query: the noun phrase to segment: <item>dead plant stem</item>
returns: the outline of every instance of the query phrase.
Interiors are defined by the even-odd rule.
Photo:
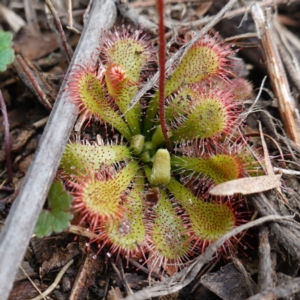
[[[8,184],[12,183],[13,179],[12,173],[11,154],[11,145],[10,141],[9,124],[6,106],[1,90],[0,91],[0,106],[2,111],[3,117],[4,132],[5,148],[6,161],[7,175],[7,182]]]
[[[60,35],[62,40],[62,44],[67,56],[69,62],[71,61],[72,55],[73,54],[71,49],[68,44],[66,38],[62,25],[57,12],[52,3],[51,0],[44,0],[52,14],[55,21],[56,26],[58,31]]]

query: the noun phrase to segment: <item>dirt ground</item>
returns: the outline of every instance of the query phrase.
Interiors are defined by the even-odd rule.
[[[221,299],[227,300],[250,299],[300,299],[300,228],[299,224],[300,190],[299,184],[300,168],[299,160],[300,154],[299,110],[300,104],[300,1],[294,0],[253,1],[165,0],[165,34],[167,41],[167,59],[174,55],[173,45],[186,42],[193,31],[199,31],[208,25],[211,35],[218,31],[221,38],[238,48],[239,76],[247,78],[253,85],[253,95],[244,104],[245,111],[250,110],[243,130],[249,141],[264,152],[268,175],[282,173],[281,188],[249,195],[247,199],[253,215],[252,220],[258,220],[264,217],[275,220],[269,223],[259,222],[245,234],[242,242],[244,250],[226,259],[216,259],[213,251],[195,258],[190,266],[178,273],[158,275],[154,273],[148,278],[148,264],[142,266],[135,260],[110,259],[104,251],[95,256],[97,250],[93,244],[87,252],[88,238],[78,230],[78,235],[67,231],[42,238],[33,237],[28,241],[17,234],[19,227],[33,226],[14,223],[11,238],[27,246],[24,258],[11,258],[12,264],[2,260],[8,270],[21,261],[9,298],[10,300],[45,299],[61,300],[108,299]],[[14,214],[14,202],[25,190],[20,189],[28,177],[39,179],[43,173],[32,174],[35,169],[29,169],[45,132],[47,121],[54,123],[49,114],[62,115],[61,122],[56,124],[58,130],[71,126],[63,112],[52,109],[56,101],[64,101],[58,97],[64,90],[63,82],[91,11],[91,3],[87,0],[60,1],[24,0],[0,0],[0,29],[12,33],[15,59],[0,76],[0,87],[7,111],[9,127],[10,146],[7,146],[3,105],[0,120],[0,220],[2,228],[9,214]],[[149,34],[152,45],[158,45],[156,0],[116,1],[111,0],[118,9],[114,26],[128,25],[137,26]],[[105,129],[82,126],[80,135],[91,138]],[[265,22],[260,31],[255,24],[260,21],[258,11],[253,9],[255,3],[265,14]],[[4,246],[4,239],[0,239],[0,253],[11,251]],[[219,16],[219,12],[230,2],[232,7]],[[66,144],[70,137],[61,133],[62,144]],[[56,160],[52,164],[57,166],[62,152],[58,149]],[[53,178],[57,170],[55,166],[49,173]],[[47,168],[39,165],[40,172],[48,172]],[[78,133],[72,130],[71,139]],[[27,190],[30,207],[31,194]],[[3,274],[0,280],[6,281]],[[34,200],[37,195],[32,191]]]

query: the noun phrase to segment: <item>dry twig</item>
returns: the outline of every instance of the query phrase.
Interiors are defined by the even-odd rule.
[[[261,293],[254,295],[247,299],[248,300],[270,300],[280,298],[290,297],[292,295],[300,291],[300,278],[298,277],[293,279],[292,279],[287,283],[282,284],[274,288],[270,288]]]
[[[52,0],[44,0],[52,14],[54,18],[56,26],[60,35],[62,40],[62,44],[67,56],[69,62],[71,61],[72,55],[72,50],[68,44],[66,38],[62,25],[59,18],[58,14],[53,5],[51,1]]]
[[[37,97],[37,98],[44,107],[50,112],[52,108],[52,105],[43,90],[40,83],[42,81],[34,73],[20,54],[17,54],[15,60],[13,64],[17,71],[20,77],[24,83]]]
[[[241,260],[240,261],[237,257],[231,256],[231,259],[235,266],[238,271],[243,275],[245,283],[246,283],[246,288],[249,296],[250,295],[254,295],[254,289],[255,285],[252,279],[250,274],[249,274]]]
[[[27,273],[25,269],[21,266],[23,265],[20,265],[20,268],[24,274],[30,282],[32,285],[40,295],[41,297],[41,299],[47,300],[43,294],[42,292],[31,278]]]
[[[36,12],[33,6],[33,2],[29,0],[24,0],[24,7],[26,19],[28,24],[27,27],[31,32],[33,35],[37,35],[41,34],[40,28],[38,24],[38,20]]]
[[[118,8],[123,17],[130,20],[131,22],[137,26],[140,26],[145,29],[155,34],[157,34],[157,30],[158,28],[157,24],[154,23],[149,20],[142,15],[138,13],[137,12],[134,8],[130,7],[126,4],[120,3],[118,6]]]
[[[230,19],[237,16],[246,15],[250,12],[251,8],[251,5],[255,3],[259,6],[262,7],[267,7],[286,3],[291,4],[296,2],[299,0],[265,0],[264,2],[252,1],[247,1],[247,6],[245,7],[238,8],[226,13],[221,19]],[[195,28],[208,23],[216,17],[214,16],[209,16],[197,20],[188,22],[184,22],[173,20],[172,21],[172,27],[176,26],[192,28]]]
[[[73,17],[72,4],[72,0],[68,0],[68,23],[67,28],[72,31],[76,33],[77,34],[81,34],[81,32],[73,26]]]
[[[259,291],[262,291],[268,288],[273,286],[272,273],[272,268],[271,253],[269,241],[269,231],[267,227],[263,227],[260,229],[259,236],[259,244],[258,253],[259,257],[258,272],[258,281]]]
[[[288,83],[283,66],[282,62],[279,56],[272,30],[271,8],[265,8],[266,17],[258,4],[254,4],[251,10],[252,16],[255,22],[259,40],[263,52],[272,86],[278,102],[278,106],[285,129],[288,135],[295,143],[300,144],[300,137],[299,122],[294,104],[294,100],[291,95]]]
[[[280,244],[289,251],[289,253],[300,261],[300,236],[299,225],[297,222],[293,228],[283,223],[280,227],[277,223],[272,223],[270,226],[271,229],[277,237]],[[272,203],[271,192],[268,198],[262,193],[258,193],[260,194],[256,194],[249,196],[259,214],[263,216],[266,216],[274,214],[278,215],[278,213],[274,207]]]
[[[117,262],[118,268],[112,261],[112,266],[123,286],[125,290],[126,295],[131,295],[133,294],[132,290],[129,285],[125,275],[121,259],[122,258],[118,257]]]
[[[75,260],[70,260],[60,271],[57,275],[53,283],[40,295],[36,297],[31,299],[32,300],[38,300],[45,299],[46,295],[47,296],[56,288],[64,274],[74,261]]]
[[[7,183],[11,183],[13,180],[12,173],[11,154],[11,145],[10,141],[9,124],[6,106],[1,90],[0,91],[0,107],[2,111],[3,117],[4,132],[5,146],[6,163],[7,173]]]

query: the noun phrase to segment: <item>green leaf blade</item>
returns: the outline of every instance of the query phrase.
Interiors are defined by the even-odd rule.
[[[9,32],[0,31],[0,70],[1,72],[6,70],[8,64],[12,63],[14,59],[14,51],[12,48],[12,34]]]

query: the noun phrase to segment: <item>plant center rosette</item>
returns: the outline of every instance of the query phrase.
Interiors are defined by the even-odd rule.
[[[98,143],[84,140],[79,143],[68,143],[61,161],[60,172],[74,197],[73,210],[80,225],[87,227],[99,237],[94,240],[100,248],[109,247],[111,253],[127,257],[141,257],[150,263],[151,270],[162,268],[173,272],[182,267],[189,259],[202,252],[205,247],[245,220],[239,212],[241,197],[211,198],[208,193],[211,186],[231,180],[247,176],[254,170],[259,170],[259,166],[246,145],[241,142],[237,129],[241,121],[242,102],[248,95],[235,92],[237,84],[230,67],[230,58],[235,52],[228,46],[222,45],[215,36],[206,35],[191,47],[167,79],[165,87],[165,115],[168,135],[174,150],[168,152],[158,117],[159,112],[158,92],[153,90],[150,100],[144,99],[133,107],[129,109],[129,103],[149,76],[149,69],[155,67],[154,52],[139,31],[130,32],[129,28],[118,32],[102,34],[106,44],[100,55],[99,68],[79,67],[76,73],[71,74],[72,80],[69,89],[81,114],[88,120],[88,125],[99,122],[119,137],[113,141],[108,137],[102,137],[106,142]],[[234,239],[226,243],[222,251],[233,251],[236,243]],[[250,85],[239,78],[240,84]]]

